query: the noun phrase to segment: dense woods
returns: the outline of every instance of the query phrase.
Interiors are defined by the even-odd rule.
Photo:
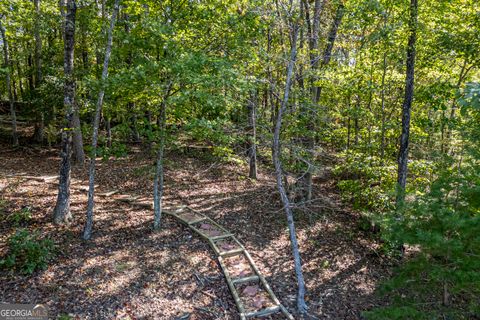
[[[250,190],[255,200],[235,200],[229,209],[256,213],[220,220],[236,231],[244,241],[269,238],[270,231],[288,241],[288,257],[282,260],[290,273],[285,290],[271,284],[295,319],[479,319],[480,309],[480,7],[476,0],[274,0],[142,1],[123,0],[1,0],[0,5],[0,43],[3,52],[0,73],[0,137],[2,144],[0,171],[1,284],[29,281],[74,256],[65,245],[73,241],[84,252],[105,244],[99,239],[112,237],[104,221],[118,215],[97,197],[110,197],[122,190],[119,180],[131,192],[144,198],[145,225],[140,233],[126,227],[126,233],[140,238],[180,229],[163,214],[180,204],[196,202],[195,190],[206,189],[196,179],[214,171],[211,183],[221,188],[230,177],[227,168],[238,170],[238,183]],[[316,260],[311,257],[331,251],[321,244],[331,238],[351,237],[345,250],[361,250],[359,243],[370,243],[361,259],[373,253],[371,267],[381,274],[372,285],[376,298],[366,299],[344,314],[349,307],[321,307],[333,288],[312,289],[327,282],[322,274],[334,268],[327,259]],[[147,319],[235,319],[224,305],[214,310],[193,307],[186,315],[146,312]],[[27,196],[14,196],[20,179],[57,183],[46,206]],[[55,317],[136,319],[135,311],[127,311],[128,317],[92,314],[56,304],[51,308]],[[26,293],[22,301],[11,301],[3,290],[0,296],[1,303],[45,303]],[[186,169],[190,193],[183,194],[175,177]],[[258,310],[262,305],[255,290],[248,286],[242,292],[252,298]],[[236,199],[242,195],[225,189],[216,196]],[[216,218],[215,207],[196,208],[208,217]],[[117,168],[120,163],[139,173],[136,178]],[[80,182],[88,196],[78,199],[75,187]],[[343,215],[332,236],[327,224]],[[259,242],[248,243],[248,250],[266,251]],[[169,243],[173,236],[157,237],[156,243]],[[273,209],[256,205],[258,201],[272,202]],[[128,188],[139,180],[147,189]],[[52,169],[57,174],[45,178]]]

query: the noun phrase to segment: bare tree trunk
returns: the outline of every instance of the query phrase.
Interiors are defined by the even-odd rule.
[[[303,111],[306,123],[306,128],[308,133],[303,139],[303,144],[307,151],[308,158],[308,162],[312,162],[314,156],[313,153],[315,146],[315,142],[314,137],[310,134],[315,131],[315,126],[314,113],[311,109],[316,107],[319,101],[319,87],[315,86],[315,82],[317,77],[316,72],[318,73],[320,56],[318,50],[319,46],[320,18],[325,1],[326,0],[315,0],[314,4],[313,21],[313,26],[310,28],[310,23],[308,2],[304,0],[303,3],[305,7],[305,16],[307,20],[309,39],[310,67],[314,75],[311,79],[310,83],[311,91],[311,97],[312,105],[304,109]],[[309,164],[307,171],[304,175],[302,181],[303,196],[307,202],[312,199],[313,168]]]
[[[107,147],[109,147],[109,149],[112,145],[112,140],[111,127],[111,123],[109,118],[107,116],[105,119],[105,124],[107,135]]]
[[[42,47],[42,41],[40,35],[40,19],[41,15],[40,8],[40,0],[34,0],[35,14],[34,28],[35,48],[34,56],[35,62],[35,89],[38,89],[42,81],[42,61],[41,57]],[[43,143],[44,137],[44,112],[38,104],[35,106],[36,112],[36,118],[34,131],[33,138],[34,142]]]
[[[19,87],[20,95],[22,99],[23,101],[24,99],[24,94],[22,80],[22,74],[20,66],[20,63],[18,59],[17,58],[16,66],[17,72],[17,76],[19,80]]]
[[[74,164],[83,166],[85,162],[85,155],[83,147],[83,140],[80,120],[78,106],[74,103],[72,106],[72,122],[71,127],[72,125],[73,137],[72,139],[73,143],[73,160]],[[68,0],[60,0],[60,3],[67,1],[68,4]],[[62,4],[61,7],[62,9]]]
[[[64,31],[64,69],[65,77],[64,92],[65,120],[64,129],[62,130],[61,151],[61,165],[60,169],[58,193],[56,204],[54,211],[54,223],[61,224],[70,221],[72,217],[70,210],[70,186],[71,164],[72,128],[72,122],[74,110],[75,96],[75,91],[76,87],[73,73],[74,61],[75,28],[76,8],[76,4],[75,0],[67,0],[66,7]]]
[[[350,148],[350,137],[351,133],[350,118],[348,115],[347,120],[347,141],[346,150],[347,152]]]
[[[92,143],[92,153],[90,157],[89,176],[89,186],[87,210],[87,217],[83,235],[84,240],[90,239],[92,231],[93,225],[94,194],[95,174],[95,164],[97,152],[98,135],[101,113],[105,91],[105,82],[108,76],[108,67],[111,55],[112,48],[113,34],[116,18],[119,8],[119,4],[120,0],[115,0],[113,12],[111,17],[110,26],[108,31],[107,44],[105,52],[102,75],[101,78],[102,86],[99,92],[95,113],[93,128]]]
[[[4,67],[6,70],[6,84],[8,93],[12,126],[12,140],[13,146],[18,146],[19,143],[18,140],[15,104],[11,86],[11,68],[9,58],[9,52],[8,41],[7,41],[5,28],[2,23],[3,15],[0,15],[0,31],[2,39],[3,44],[4,58]]]
[[[354,118],[354,140],[355,146],[357,149],[359,142],[359,120],[360,104],[361,102],[360,97],[361,96],[357,95],[357,100],[355,105]]]
[[[85,162],[85,154],[83,146],[83,140],[80,120],[78,107],[75,103],[72,121],[73,135],[73,156],[75,164],[83,166]]]
[[[383,68],[381,82],[381,140],[380,155],[382,163],[383,163],[385,155],[385,132],[386,128],[385,97],[385,81],[387,69],[387,55],[385,50],[383,58]]]
[[[320,66],[320,57],[318,53],[319,43],[320,19],[323,8],[327,1],[315,0],[314,7],[313,24],[310,36],[310,59],[311,69],[317,73]],[[325,66],[330,62],[332,50],[336,39],[338,28],[343,18],[344,12],[344,6],[342,2],[340,2],[327,39],[327,45],[323,54],[322,65]],[[310,200],[312,197],[312,188],[313,168],[310,167],[304,177],[304,191],[306,200]],[[322,88],[314,85],[315,79],[314,77],[311,81],[312,106],[317,106],[320,100]],[[313,158],[313,150],[315,146],[315,142],[313,137],[306,137],[304,144],[308,151],[310,158]],[[309,120],[307,126],[308,131],[315,131],[315,124],[313,120]],[[310,119],[314,117],[310,110],[307,115]],[[304,1],[304,5],[308,6],[308,2]]]
[[[164,188],[164,168],[163,163],[165,143],[166,133],[166,101],[168,97],[168,89],[165,97],[162,102],[161,107],[160,113],[158,121],[160,130],[160,139],[157,153],[156,170],[154,181],[154,227],[153,225],[154,230],[158,230],[161,225],[162,201],[163,192]]]
[[[248,153],[249,157],[249,178],[253,179],[257,179],[257,164],[256,141],[256,94],[252,93],[248,102],[248,113],[249,129],[248,127],[249,135],[248,139],[249,141]]]
[[[288,104],[290,90],[292,83],[293,71],[297,56],[297,39],[299,26],[296,24],[291,24],[292,32],[291,37],[292,41],[291,46],[291,51],[287,69],[287,75],[284,96],[280,107],[277,114],[273,140],[273,162],[275,169],[277,187],[280,194],[287,218],[294,261],[295,270],[297,278],[298,291],[297,298],[297,306],[299,313],[304,313],[308,310],[305,301],[305,284],[302,271],[302,267],[298,243],[296,235],[294,220],[289,198],[288,198],[282,176],[281,154],[280,137],[282,122],[282,118]]]
[[[413,101],[414,87],[415,48],[416,40],[417,22],[418,4],[417,0],[411,0],[410,8],[409,31],[410,32],[407,50],[405,96],[402,111],[402,131],[400,139],[400,147],[398,161],[398,177],[397,182],[398,186],[396,202],[397,208],[401,207],[405,199],[405,193],[407,173],[408,154],[409,146],[410,120],[412,101]]]

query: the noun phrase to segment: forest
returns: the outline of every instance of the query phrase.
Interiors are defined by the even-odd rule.
[[[49,312],[45,319],[173,319],[177,320],[240,319],[480,319],[480,3],[474,0],[0,0],[0,310],[11,304],[40,306]]]

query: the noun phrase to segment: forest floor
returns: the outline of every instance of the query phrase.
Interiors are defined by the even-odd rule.
[[[30,147],[14,149],[4,142],[0,142],[0,197],[3,205],[0,228],[0,257],[7,252],[7,238],[16,231],[8,219],[8,215],[29,206],[33,216],[27,227],[31,230],[39,230],[43,236],[52,238],[57,246],[57,256],[47,269],[27,276],[0,270],[0,302],[43,303],[48,305],[51,316],[69,315],[74,319],[237,319],[237,311],[215,256],[207,243],[169,216],[163,215],[161,232],[152,232],[152,211],[115,200],[116,196],[96,197],[94,234],[90,242],[81,240],[86,210],[88,178],[86,169],[73,168],[71,190],[74,221],[70,226],[56,227],[51,222],[57,192],[57,180],[22,178],[20,174],[39,177],[58,175],[59,159],[57,149]],[[169,206],[186,204],[212,218],[235,234],[248,250],[282,303],[290,310],[295,310],[296,283],[286,222],[272,173],[261,169],[258,181],[248,180],[246,166],[207,161],[198,156],[172,152],[167,154],[164,202]],[[380,281],[389,275],[392,267],[379,253],[379,243],[359,229],[359,215],[342,204],[333,180],[328,177],[316,180],[313,202],[303,210],[296,210],[297,229],[307,289],[309,313],[318,319],[361,319],[361,312],[385,302],[373,292]],[[127,157],[98,162],[96,193],[119,190],[119,194],[137,195],[146,199],[151,199],[154,165],[152,158],[137,147]]]

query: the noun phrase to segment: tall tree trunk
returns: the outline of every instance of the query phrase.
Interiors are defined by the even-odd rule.
[[[252,93],[248,102],[248,119],[249,125],[248,130],[249,134],[248,139],[249,144],[248,148],[249,164],[249,178],[253,179],[257,179],[257,164],[256,141],[256,93]]]
[[[75,164],[83,166],[86,158],[83,146],[83,140],[81,126],[78,107],[76,103],[74,106],[74,110],[72,118],[73,138],[73,156]]]
[[[355,148],[358,148],[359,140],[359,120],[360,104],[361,102],[360,97],[358,94],[357,96],[354,113],[354,138]]]
[[[6,70],[6,84],[8,93],[10,109],[12,129],[12,140],[13,146],[18,146],[19,142],[18,141],[15,104],[11,84],[11,67],[9,57],[9,50],[5,27],[4,27],[2,22],[3,16],[0,16],[0,31],[2,39],[3,44],[4,58],[4,67]]]
[[[65,122],[62,132],[61,149],[61,163],[59,180],[58,193],[56,204],[54,211],[54,223],[61,224],[70,221],[72,217],[70,210],[70,187],[72,136],[72,121],[74,112],[75,94],[76,87],[73,73],[74,65],[75,24],[76,12],[76,4],[75,0],[67,0],[66,7],[64,30],[64,71],[65,77],[64,92]]]
[[[314,73],[318,72],[320,66],[319,45],[320,19],[323,8],[327,0],[322,1],[318,0],[315,0],[314,6],[313,23],[310,36],[310,65]],[[340,2],[327,39],[327,45],[323,54],[322,62],[322,66],[326,66],[330,62],[331,54],[336,39],[338,28],[343,18],[344,12],[344,7],[343,2]],[[303,179],[304,181],[304,195],[307,201],[312,198],[313,169],[310,165]],[[311,80],[311,91],[312,107],[317,107],[320,100],[322,88],[314,84],[315,80],[315,76]],[[315,138],[308,136],[304,140],[304,146],[307,150],[311,161],[315,145]],[[311,110],[308,110],[307,115],[307,131],[311,132],[315,132],[315,124]],[[306,5],[309,2],[305,1]]]
[[[350,116],[348,116],[347,119],[347,138],[346,151],[349,151],[350,147],[350,137],[351,133]]]
[[[37,90],[41,83],[43,78],[42,73],[42,61],[41,57],[42,47],[42,42],[40,34],[40,19],[41,15],[40,8],[40,0],[34,0],[35,14],[34,30],[35,46],[34,58],[35,60],[35,89]],[[44,112],[41,107],[37,101],[37,105],[35,106],[36,112],[36,118],[33,137],[34,142],[43,143],[44,137]]]
[[[110,26],[108,31],[107,42],[104,59],[102,74],[101,78],[102,86],[99,92],[94,119],[92,139],[92,150],[90,158],[89,173],[89,186],[87,210],[87,217],[83,235],[84,240],[90,239],[92,231],[93,225],[94,194],[95,180],[95,164],[97,152],[98,135],[101,113],[105,91],[105,82],[108,76],[108,67],[111,55],[112,48],[113,34],[116,18],[119,8],[119,4],[120,0],[115,0],[113,12],[111,17]]]
[[[73,145],[73,160],[75,164],[83,166],[85,162],[85,154],[83,146],[83,140],[81,128],[81,124],[79,115],[79,111],[78,107],[75,102],[72,106],[72,118],[71,123],[73,134],[73,139],[72,137]],[[68,6],[68,0],[60,0],[60,4],[67,2]],[[63,15],[68,14],[67,12]]]
[[[387,70],[387,54],[385,50],[383,58],[383,68],[381,82],[381,138],[380,155],[382,163],[383,163],[385,156],[385,144],[386,118],[385,97],[385,81]]]
[[[29,87],[30,92],[33,92],[34,88],[34,78],[33,76],[34,72],[33,67],[32,56],[30,53],[27,58],[27,67],[28,65],[27,71],[27,75]]]
[[[305,301],[305,284],[303,276],[302,267],[298,243],[296,235],[293,213],[291,208],[290,201],[287,195],[283,179],[282,180],[283,175],[281,161],[281,154],[280,137],[283,113],[285,112],[288,104],[290,90],[292,83],[293,71],[297,56],[297,39],[299,26],[296,24],[292,24],[291,45],[291,51],[287,69],[287,75],[284,96],[280,107],[277,114],[273,140],[273,162],[275,169],[277,187],[282,201],[287,218],[294,261],[295,270],[297,278],[298,291],[297,298],[297,306],[299,313],[304,313],[308,310]]]
[[[410,6],[409,35],[407,51],[406,71],[405,94],[402,111],[402,131],[400,139],[400,145],[398,161],[397,195],[396,200],[397,209],[401,207],[405,199],[405,193],[407,174],[407,169],[409,145],[410,121],[412,101],[413,101],[414,87],[414,71],[415,65],[417,21],[418,11],[418,0],[411,0]]]
[[[334,45],[337,37],[338,29],[342,21],[345,11],[345,6],[341,0],[336,11],[335,17],[333,21],[328,35],[327,44],[324,51],[322,64],[324,67],[330,63],[331,57]],[[320,102],[322,87],[318,87],[316,94],[316,100]]]
[[[312,134],[315,130],[315,114],[312,109],[318,105],[319,99],[318,93],[320,88],[314,84],[318,76],[316,73],[318,72],[320,56],[318,51],[319,45],[320,19],[323,7],[326,0],[315,0],[314,4],[313,21],[312,28],[310,25],[308,2],[304,0],[303,3],[305,7],[305,16],[307,20],[307,31],[309,38],[310,67],[314,75],[310,80],[310,87],[312,104],[303,110],[302,112],[305,119],[307,132],[306,136],[302,138],[304,147],[307,151],[308,159],[307,159],[309,163],[313,161],[315,144],[315,140]],[[313,166],[308,165],[307,171],[301,180],[303,192],[303,196],[307,201],[312,199]]]
[[[17,58],[16,67],[17,71],[17,75],[19,82],[19,87],[20,95],[23,102],[24,99],[24,93],[22,81],[22,74],[20,66],[20,63],[18,59]]]
[[[109,117],[105,117],[105,127],[107,135],[107,139],[106,143],[109,148],[112,146],[112,141],[111,126],[111,122]]]
[[[162,201],[163,192],[164,188],[164,168],[163,163],[164,153],[166,134],[166,104],[168,96],[168,89],[167,93],[161,104],[161,108],[160,113],[158,120],[159,127],[160,131],[160,135],[159,144],[157,152],[156,169],[154,181],[154,188],[153,192],[154,200],[154,224],[153,226],[154,230],[159,230],[161,225]]]
[[[15,79],[14,74],[14,66],[12,61],[10,64],[11,82],[11,86],[13,94],[13,101],[18,101],[17,91]]]

